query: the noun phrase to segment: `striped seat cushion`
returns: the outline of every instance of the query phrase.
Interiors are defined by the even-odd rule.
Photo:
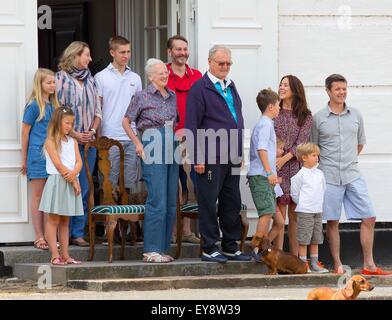
[[[186,204],[181,207],[181,211],[189,213],[193,212],[196,213],[198,212],[198,204],[196,203],[190,203]]]
[[[92,214],[111,215],[117,215],[136,214],[144,214],[145,210],[145,206],[143,205],[100,205],[102,206],[97,206],[92,208]]]
[[[181,207],[181,211],[183,212],[192,213],[197,213],[198,211],[198,204],[196,203],[190,203],[186,204]],[[247,211],[247,206],[245,204],[241,204],[241,211]]]

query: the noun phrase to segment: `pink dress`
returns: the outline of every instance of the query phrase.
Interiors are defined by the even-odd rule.
[[[300,162],[296,158],[296,148],[299,144],[307,142],[310,140],[310,136],[312,124],[312,115],[308,116],[303,126],[299,128],[297,118],[293,115],[292,111],[281,108],[279,116],[275,119],[274,123],[276,135],[285,142],[284,153],[285,156],[289,151],[294,157],[283,166],[278,172],[278,176],[283,178],[281,185],[284,195],[278,198],[278,203],[284,205],[292,203],[290,195],[290,187],[291,183],[290,179],[300,170],[301,166]]]

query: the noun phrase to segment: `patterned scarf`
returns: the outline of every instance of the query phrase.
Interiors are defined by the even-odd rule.
[[[91,77],[91,73],[89,69],[81,69],[81,70],[76,68],[72,68],[70,72],[68,73],[73,77],[77,79],[77,80],[84,81],[86,78]]]
[[[91,74],[89,69],[85,69],[81,70],[74,68],[69,73],[62,71],[57,73],[56,78],[58,97],[61,105],[71,107],[75,114],[75,120],[74,131],[81,132],[88,131],[92,126],[94,119],[97,114],[101,114],[101,108],[96,86],[94,79]],[[83,81],[83,91],[80,95],[80,90],[74,79]]]

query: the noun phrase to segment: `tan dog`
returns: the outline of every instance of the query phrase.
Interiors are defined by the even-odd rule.
[[[294,274],[303,274],[307,273],[307,268],[306,263],[294,255],[284,252],[284,251],[273,248],[270,241],[267,237],[257,234],[252,237],[252,248],[259,248],[259,255],[261,255],[261,261],[267,265],[268,269],[267,275],[276,275],[277,273]]]
[[[337,290],[331,288],[323,287],[317,288],[311,291],[308,295],[307,299],[310,300],[356,300],[361,291],[372,291],[374,288],[365,278],[359,275],[355,275],[348,281],[345,288]]]

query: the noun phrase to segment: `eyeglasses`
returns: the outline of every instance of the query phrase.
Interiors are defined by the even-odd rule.
[[[233,62],[229,61],[231,62],[220,62],[213,59],[214,62],[218,64],[219,67],[225,67],[223,66],[231,67],[233,64]]]

